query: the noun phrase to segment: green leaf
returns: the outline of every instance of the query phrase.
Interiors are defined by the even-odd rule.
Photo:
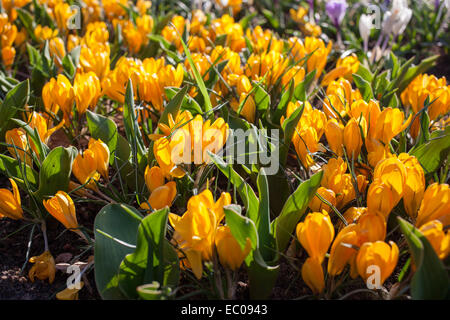
[[[131,254],[135,251],[138,228],[143,217],[132,207],[122,204],[110,204],[101,209],[97,215],[94,222],[95,242],[94,250],[95,274],[95,279],[97,288],[100,295],[103,299],[121,299],[125,298],[118,286],[118,273],[120,264],[127,254]]]
[[[126,89],[125,102],[123,109],[124,125],[127,138],[130,143],[134,155],[137,155],[138,159],[138,162],[140,162],[139,160],[144,157],[145,153],[145,148],[142,136],[137,119],[136,110],[134,104],[133,85],[131,79],[129,79]]]
[[[365,67],[361,65],[360,65],[357,72],[355,73],[358,75],[364,80],[365,80],[371,83],[373,80],[374,76],[371,72],[370,70]]]
[[[294,81],[292,80],[289,85],[289,86],[288,90],[284,90],[279,103],[278,102],[277,108],[274,113],[272,121],[276,124],[279,124],[280,122],[281,117],[286,114],[287,107],[289,102],[293,99],[295,86],[294,88]]]
[[[446,127],[445,131],[435,131],[431,136],[429,141],[423,144],[409,152],[412,155],[416,157],[424,169],[425,173],[429,174],[435,172],[445,160],[446,160],[450,153],[450,127]]]
[[[404,234],[413,257],[416,270],[411,282],[411,290],[412,298],[416,300],[442,300],[446,299],[450,283],[448,275],[443,263],[436,254],[432,246],[423,234],[416,228],[402,218],[398,217],[400,228],[403,233]]]
[[[250,298],[254,300],[266,300],[270,295],[277,280],[280,269],[278,262],[278,256],[270,263],[265,262],[261,255],[260,250],[254,250],[250,255],[248,267],[249,284],[250,290]]]
[[[266,261],[272,259],[275,251],[275,242],[273,237],[271,233],[270,222],[270,200],[269,185],[267,177],[265,173],[264,168],[261,168],[257,178],[257,182],[259,197],[259,208],[257,220],[256,219],[255,223],[258,233],[260,244],[260,250],[262,256]]]
[[[16,12],[17,10],[18,16],[19,18],[22,23],[27,31],[27,33],[31,38],[34,41],[36,41],[36,36],[34,35],[33,18],[27,11],[22,8],[15,8]],[[28,47],[28,42],[27,45]]]
[[[256,221],[258,217],[259,201],[250,185],[244,181],[244,179],[233,169],[231,164],[226,164],[223,159],[216,155],[209,152],[211,159],[219,169],[230,181],[236,188],[244,204],[247,211],[247,215],[251,220]]]
[[[75,75],[76,69],[74,62],[72,60],[71,56],[67,54],[64,57],[62,60],[62,64],[64,72],[68,79],[73,79]]]
[[[243,251],[247,244],[247,239],[251,240],[250,241],[252,250],[253,250],[259,247],[259,242],[257,230],[254,221],[253,221],[247,217],[241,215],[240,211],[240,207],[236,205],[230,205],[224,207],[224,211],[226,219],[227,227],[228,225],[233,236],[239,244]]]
[[[137,287],[144,284],[156,281],[164,286],[177,286],[179,278],[179,261],[176,253],[171,245],[165,238],[169,211],[167,207],[151,214],[144,218],[138,228],[137,243],[136,250],[131,254],[127,255],[120,265],[119,272],[119,287],[127,297],[134,299],[138,297]]]
[[[169,102],[165,108],[161,117],[161,119],[165,119],[163,123],[166,123],[167,119],[163,116],[167,109],[174,110],[169,112],[175,117],[177,111],[181,109],[181,110],[185,110],[190,111],[192,115],[200,114],[204,113],[201,107],[196,100],[191,97],[187,94],[188,88],[181,88],[183,89],[172,87],[168,87],[164,89]],[[180,107],[176,108],[170,105],[174,99],[179,99],[176,98],[177,94],[185,90],[187,90],[183,97]],[[179,102],[176,100],[172,103],[175,105]]]
[[[72,147],[68,148],[58,147],[53,149],[44,160],[42,164],[39,176],[39,189],[36,195],[42,199],[46,197],[55,195],[59,191],[67,191],[69,183],[72,168],[72,164],[78,152],[76,148]]]
[[[410,67],[404,70],[403,74],[399,76],[399,77],[395,82],[394,88],[398,88],[398,92],[403,92],[412,81],[419,75],[425,72],[433,66],[434,66],[436,62],[439,59],[440,55],[436,55],[422,60],[418,66]]]
[[[240,24],[243,30],[246,30],[250,21],[258,14],[255,12],[252,13],[247,15],[239,21]]]
[[[12,121],[18,125],[23,129],[24,129],[28,136],[29,136],[36,147],[40,159],[44,159],[50,151],[50,150],[41,140],[39,134],[37,130],[30,127],[26,122],[16,119],[11,119]]]
[[[108,147],[111,155],[110,160],[110,165],[114,164],[116,149],[118,144],[118,134],[117,127],[114,121],[108,118],[90,111],[91,110],[87,110],[87,121],[89,130],[93,138],[102,140]]]
[[[280,24],[278,20],[275,16],[271,11],[267,9],[263,9],[262,12],[262,13],[264,16],[268,21],[274,29],[278,29],[280,26]]]
[[[417,147],[430,140],[430,136],[429,128],[430,124],[430,119],[425,109],[424,111],[420,113],[420,132],[415,146]]]
[[[242,248],[246,248],[245,247],[249,238],[252,247],[251,251],[245,260],[249,270],[250,290],[250,295],[252,299],[266,299],[270,294],[277,278],[279,266],[269,266],[265,261],[260,252],[260,241],[257,229],[254,221],[240,214],[240,207],[236,205],[230,205],[224,207],[227,225],[229,226],[233,236]],[[277,261],[278,257],[276,257],[275,262]]]
[[[161,287],[159,283],[160,282],[155,281],[151,283],[139,286],[137,289],[140,298],[144,300],[166,300],[171,297],[172,292],[171,288],[165,287]]]
[[[288,244],[292,233],[295,229],[296,226],[303,216],[307,208],[310,201],[314,196],[320,185],[323,173],[322,171],[317,173],[308,180],[302,183],[292,195],[287,200],[280,215],[272,222],[272,227],[274,231],[279,251],[283,252]]]
[[[286,165],[287,157],[292,138],[295,132],[296,127],[302,115],[304,108],[304,102],[300,107],[295,110],[288,118],[283,121],[282,127],[284,135],[283,143],[280,148],[280,162],[282,165]]]
[[[2,154],[0,154],[0,171],[7,176],[15,178],[17,183],[22,189],[26,189],[24,177],[21,166],[23,167],[24,163],[22,163],[20,167],[19,161],[15,159]],[[26,178],[32,186],[37,187],[38,177],[38,173],[33,169],[27,165],[25,165],[25,170]]]
[[[255,83],[255,90],[254,97],[256,106],[259,111],[266,111],[270,106],[270,97],[269,95],[259,83]]]
[[[357,74],[353,74],[353,79],[357,87],[360,91],[364,100],[369,103],[369,100],[374,98],[374,97],[370,82],[369,82],[361,77],[361,76]]]
[[[316,72],[316,70],[312,71],[306,75],[305,79],[295,87],[294,96],[296,101],[300,101],[305,102],[307,99],[307,91],[310,85],[315,78]]]
[[[4,140],[3,139],[5,133],[4,130],[8,122],[19,110],[23,110],[28,101],[30,94],[30,87],[28,79],[15,86],[12,90],[8,92],[3,102],[0,106],[0,140]]]
[[[208,92],[202,77],[199,72],[193,60],[189,50],[182,38],[180,34],[179,38],[184,49],[185,54],[192,71],[193,74],[198,87],[203,97],[205,109],[204,110],[205,112],[209,112],[213,109]]]
[[[160,119],[159,122],[164,124],[168,124],[168,115],[171,114],[175,120],[175,117],[179,110],[182,104],[185,99],[185,96],[188,91],[188,86],[186,86],[182,88],[175,94],[174,98],[169,95],[167,96],[170,100],[166,107],[165,107]],[[166,93],[170,90],[166,89]]]

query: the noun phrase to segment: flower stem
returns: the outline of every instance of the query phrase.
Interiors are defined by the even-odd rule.
[[[41,230],[43,234],[44,242],[44,251],[49,251],[48,242],[48,240],[46,230],[46,224],[44,220],[43,219],[41,226]]]

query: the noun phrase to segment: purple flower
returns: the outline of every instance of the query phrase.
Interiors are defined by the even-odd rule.
[[[440,6],[440,2],[442,1],[439,0],[435,0],[434,2],[435,10],[437,11],[438,10]]]
[[[326,6],[326,10],[328,15],[333,22],[336,27],[339,28],[345,15],[347,7],[348,7],[346,0],[332,0],[327,2]]]

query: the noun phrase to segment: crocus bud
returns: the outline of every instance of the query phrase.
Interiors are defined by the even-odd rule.
[[[325,131],[325,134],[329,145],[332,151],[338,155],[338,156],[342,156],[343,154],[344,136],[344,126],[339,122],[335,119],[330,119],[327,124]]]
[[[393,194],[390,188],[387,184],[383,183],[378,179],[375,179],[369,187],[367,198],[367,206],[370,212],[375,212],[383,215],[387,221],[389,215],[394,207],[394,199]]]
[[[404,185],[406,180],[406,170],[404,165],[399,159],[395,157],[391,157],[383,160],[378,163],[374,170],[374,180],[379,179],[381,183],[385,184],[389,187],[392,192],[393,200],[393,207],[395,207],[403,196]]]
[[[445,225],[450,225],[450,189],[448,184],[441,184],[435,183],[427,187],[425,191],[417,217],[416,224],[417,227],[420,227],[426,223],[433,220],[439,220]]]
[[[327,212],[331,211],[330,210],[330,206],[325,203],[320,199],[316,196],[315,195],[311,201],[310,200],[309,207],[312,212],[321,212],[324,210]],[[323,198],[329,202],[334,206],[336,206],[336,198],[335,193],[333,190],[327,189],[323,187],[320,187],[317,191],[318,194]]]
[[[375,242],[366,242],[360,248],[356,258],[356,264],[359,275],[367,282],[368,278],[373,274],[373,266],[378,267],[380,271],[379,285],[381,286],[394,270],[398,260],[399,251],[397,245],[390,240],[389,245],[382,241],[377,241]]]
[[[444,232],[443,225],[439,220],[433,220],[423,225],[419,229],[425,236],[432,246],[439,258],[442,260],[446,258],[450,252],[450,232]]]
[[[33,161],[31,157],[28,153],[30,152],[27,136],[24,130],[16,128],[17,129],[8,130],[5,134],[5,142],[9,145],[7,149],[12,156],[16,159],[20,159],[21,161],[26,163],[27,165],[32,166]]]
[[[49,49],[51,56],[52,56],[55,63],[58,67],[62,67],[62,61],[65,55],[66,55],[66,51],[64,46],[64,42],[60,37],[56,37],[49,40]]]
[[[367,208],[363,207],[351,207],[345,212],[343,216],[346,221],[348,224],[357,223],[360,217],[365,214],[367,213]],[[344,226],[344,225],[340,220],[339,225],[339,229],[341,230]]]
[[[406,179],[404,187],[404,191],[403,200],[405,210],[411,218],[415,219],[421,203],[424,194],[425,188],[425,181],[424,172],[422,167],[416,158],[405,153],[403,153],[398,156],[398,159],[404,164],[406,171]]]
[[[240,96],[240,98],[239,105],[244,104],[243,106],[240,114],[248,121],[252,123],[253,123],[255,119],[256,105],[253,97],[254,96],[243,93]]]
[[[71,113],[72,109],[72,105],[74,100],[74,91],[72,86],[69,80],[63,75],[59,74],[56,79],[52,78],[49,82],[45,84],[42,90],[42,96],[46,110],[50,112],[56,113],[59,107],[64,112],[64,116],[68,118]]]
[[[96,188],[95,181],[92,180],[98,180],[99,176],[97,172],[97,163],[94,152],[91,150],[87,149],[82,154],[78,154],[73,163],[72,167],[72,171],[75,176],[79,181],[83,185],[88,183],[88,188]]]
[[[155,166],[151,168],[148,165],[145,171],[145,179],[147,187],[150,192],[153,192],[155,189],[164,184],[164,174],[160,167],[156,166]]]
[[[404,131],[409,124],[412,118],[412,114],[404,123],[404,114],[401,110],[397,108],[393,108],[389,107],[384,109],[379,116],[377,120],[376,129],[375,135],[377,139],[385,144],[389,144],[392,139],[401,132]]]
[[[43,201],[44,206],[49,213],[56,219],[60,222],[68,229],[79,234],[81,234],[77,220],[76,216],[76,212],[74,203],[71,197],[66,193],[62,191],[58,191],[56,195],[50,199]]]
[[[302,246],[304,247],[310,257],[316,258],[321,262],[324,258],[332,241],[333,241],[335,232],[330,218],[327,212],[323,211],[321,212],[316,212],[309,214],[305,219],[305,221],[298,224],[296,230],[297,237]]]
[[[365,242],[384,241],[386,234],[386,222],[385,217],[377,213],[373,213],[369,212],[365,214],[360,217],[357,223],[358,228],[359,228],[358,232],[360,237],[360,242]]]
[[[0,218],[5,216],[14,220],[23,219],[23,211],[21,205],[21,200],[19,191],[16,182],[10,178],[10,182],[12,186],[13,192],[12,192],[7,189],[0,189]]]
[[[346,12],[348,6],[346,0],[330,0],[332,1],[327,1],[326,6],[326,11],[331,20],[336,27],[339,28],[342,22]]]
[[[350,224],[341,230],[336,237],[331,248],[330,255],[328,262],[328,272],[330,276],[334,276],[339,274],[343,271],[345,267],[357,253],[356,249],[351,246],[359,246],[359,241],[358,228],[356,224]]]
[[[238,270],[249,253],[251,249],[251,244],[249,238],[244,249],[243,249],[233,236],[229,227],[227,226],[221,226],[217,228],[215,238],[215,243],[219,257],[220,262],[222,266],[227,267],[232,270]]]
[[[352,117],[345,127],[344,132],[344,143],[348,156],[351,160],[351,158],[357,159],[360,153],[362,146],[363,142],[361,134],[361,130],[357,119],[353,118]],[[365,122],[364,118],[361,118],[361,125],[365,126]]]
[[[96,162],[97,171],[106,179],[108,179],[109,178],[108,173],[110,158],[110,152],[108,146],[104,143],[100,139],[98,140],[91,138],[89,142],[88,148],[94,153],[94,157]]]
[[[366,53],[368,50],[368,44],[371,31],[371,30],[373,26],[373,17],[368,15],[363,14],[360,18],[359,23],[359,31],[364,43],[364,49]]]
[[[177,191],[176,186],[176,182],[172,181],[165,184],[155,188],[151,193],[148,202],[153,209],[158,210],[168,206],[170,207],[172,203],[176,196]],[[148,210],[149,208],[147,203],[142,203],[141,207]]]
[[[52,284],[55,278],[55,274],[56,270],[55,261],[53,257],[49,251],[45,251],[45,252],[38,256],[30,257],[29,261],[34,264],[29,271],[28,275],[31,281],[34,282],[35,277],[41,280],[44,280],[48,278],[50,284]]]
[[[11,46],[7,46],[9,47],[5,47],[1,49],[2,60],[7,70],[10,69],[13,63],[15,58],[16,52],[15,48]]]
[[[307,258],[302,267],[301,274],[302,272],[302,277],[304,281],[313,292],[315,294],[320,294],[324,289],[325,285],[323,269],[321,263],[320,259],[313,257]]]
[[[74,80],[74,84],[73,89],[75,97],[77,109],[79,114],[84,114],[89,107],[94,107],[97,103],[98,98],[100,97],[101,91],[101,87],[100,82],[97,76],[94,72],[91,71],[87,73],[77,73]]]

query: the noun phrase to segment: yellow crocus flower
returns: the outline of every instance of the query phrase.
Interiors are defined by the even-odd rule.
[[[148,165],[145,171],[145,180],[148,188],[150,192],[150,196],[147,203],[142,203],[141,208],[148,210],[150,209],[149,204],[153,210],[158,210],[167,206],[170,207],[177,193],[176,184],[174,181],[171,181],[165,184],[164,185],[165,179],[164,174],[160,167],[155,166],[151,168]]]
[[[56,219],[60,222],[68,229],[82,236],[83,237],[78,224],[76,215],[76,211],[74,203],[72,199],[68,194],[63,191],[58,191],[56,195],[48,200],[43,201],[44,206],[49,213]]]
[[[94,153],[94,157],[96,162],[96,169],[101,175],[104,179],[109,179],[109,174],[108,176],[110,157],[110,151],[108,147],[101,139],[97,140],[92,137],[89,142],[88,149]]]
[[[247,256],[250,252],[251,248],[251,244],[249,238],[244,249],[243,250],[232,234],[230,228],[227,226],[219,226],[216,231],[215,240],[215,244],[221,265],[228,268],[232,270],[238,270]]]
[[[28,261],[35,264],[30,269],[28,274],[31,281],[34,282],[35,278],[42,280],[48,279],[50,284],[52,284],[55,278],[55,274],[56,270],[55,261],[51,254],[48,250],[37,256],[31,257]]]
[[[319,294],[324,290],[325,286],[323,268],[319,259],[315,257],[308,257],[304,263],[301,270],[302,277],[305,282],[308,286],[313,292],[315,294]]]
[[[381,286],[394,270],[398,260],[399,250],[396,244],[390,240],[389,244],[382,241],[377,241],[375,242],[366,242],[360,248],[356,258],[356,264],[359,275],[366,281],[371,274],[369,267],[374,266],[379,267],[381,273],[380,276],[380,281],[379,285]]]
[[[10,178],[10,182],[12,186],[13,192],[12,192],[7,189],[0,189],[0,218],[5,217],[12,218],[10,219],[18,220],[23,218],[23,211],[21,205],[21,200],[19,190],[15,181]]]
[[[443,260],[447,257],[450,252],[450,234],[447,230],[445,233],[442,222],[438,220],[433,220],[421,226],[419,230],[423,233],[432,246],[439,258]]]
[[[441,184],[435,183],[427,187],[425,191],[418,213],[416,222],[416,226],[419,227],[433,220],[439,220],[445,225],[450,225],[450,189],[448,184]]]
[[[310,257],[316,258],[321,263],[324,259],[330,245],[334,238],[335,231],[329,215],[326,211],[314,212],[308,215],[305,220],[297,225],[296,232],[299,241]]]

